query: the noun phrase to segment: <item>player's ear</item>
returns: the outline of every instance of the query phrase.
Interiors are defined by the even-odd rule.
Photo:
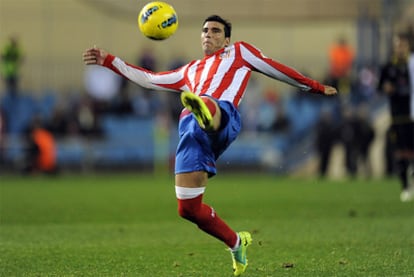
[[[225,47],[229,46],[230,42],[230,38],[228,37],[225,38],[225,44],[224,42]]]

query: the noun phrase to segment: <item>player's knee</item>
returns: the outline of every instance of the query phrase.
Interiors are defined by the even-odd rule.
[[[202,198],[205,188],[205,187],[190,188],[184,187],[176,186],[176,192],[178,203],[178,214],[182,217],[193,222],[197,221],[197,219],[200,213],[202,205]],[[180,175],[176,177],[179,184],[185,183],[187,179],[186,179],[184,175]],[[202,174],[191,174],[193,175],[191,179],[193,182],[197,182],[197,179],[193,179],[196,177],[204,176],[204,178],[208,178]]]
[[[186,208],[181,206],[182,205],[178,205],[178,213],[180,217],[185,218],[189,217],[191,213],[189,209]]]
[[[196,221],[197,215],[197,210],[199,210],[199,209],[187,201],[183,200],[179,200],[178,203],[178,213],[181,217],[193,222]]]
[[[210,97],[206,96],[201,96],[202,101],[205,103],[210,112],[213,117],[215,117],[217,113],[220,113],[220,109],[218,103]]]

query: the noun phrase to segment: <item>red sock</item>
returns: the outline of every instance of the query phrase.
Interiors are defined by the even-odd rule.
[[[214,209],[203,203],[202,204],[202,199],[203,195],[201,194],[195,198],[189,199],[178,199],[178,211],[180,216],[196,224],[200,229],[218,239],[222,241],[231,248],[235,246],[238,238],[236,233],[215,213]]]

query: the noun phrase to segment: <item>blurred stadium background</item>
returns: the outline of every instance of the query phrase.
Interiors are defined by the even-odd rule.
[[[259,0],[199,1],[185,0],[169,0],[178,13],[179,25],[177,33],[167,41],[157,42],[146,39],[139,33],[136,21],[137,14],[146,1],[126,0],[0,0],[0,47],[12,36],[17,38],[23,53],[18,95],[11,95],[2,81],[0,89],[1,104],[0,173],[20,172],[23,166],[27,145],[25,133],[35,119],[52,128],[56,140],[57,164],[61,170],[171,170],[177,137],[175,120],[177,99],[166,93],[151,93],[131,84],[123,82],[116,76],[83,65],[81,55],[86,48],[97,45],[132,63],[138,63],[140,57],[152,56],[155,71],[170,69],[181,62],[199,58],[201,54],[199,38],[202,19],[215,12],[232,21],[234,28],[232,41],[245,40],[257,46],[268,56],[294,67],[318,80],[326,81],[329,69],[329,49],[339,37],[345,37],[355,52],[350,85],[339,88],[341,95],[334,99],[301,95],[287,86],[256,74],[249,85],[249,90],[241,108],[244,119],[244,132],[220,160],[220,170],[236,170],[245,169],[269,171],[281,174],[318,175],[318,157],[315,144],[320,117],[329,113],[339,127],[343,122],[343,110],[357,114],[364,107],[363,117],[375,130],[375,138],[370,146],[369,156],[372,166],[372,177],[388,174],[385,156],[385,135],[389,124],[386,100],[376,92],[376,80],[379,66],[389,57],[393,33],[413,26],[414,4],[412,0]],[[347,173],[344,163],[344,149],[340,138],[336,138],[328,173],[331,177],[344,177]],[[104,89],[96,85],[103,77],[107,82]],[[362,174],[366,174],[369,170],[361,170]]]

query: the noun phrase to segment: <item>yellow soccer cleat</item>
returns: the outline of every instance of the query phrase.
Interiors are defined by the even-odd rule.
[[[248,232],[243,231],[238,233],[240,240],[240,245],[236,250],[232,250],[230,251],[232,256],[234,276],[238,276],[245,272],[246,269],[248,265],[247,254],[246,256],[247,248],[252,242],[252,238],[250,233]]]
[[[181,101],[185,108],[187,108],[194,116],[198,123],[202,129],[212,129],[213,125],[213,117],[210,111],[207,106],[200,97],[190,92],[185,91],[181,93]]]

